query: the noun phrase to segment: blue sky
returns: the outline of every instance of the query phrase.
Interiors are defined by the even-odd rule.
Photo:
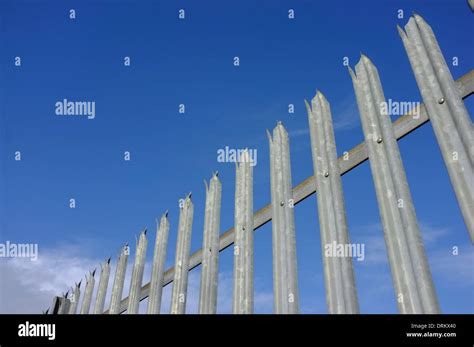
[[[1,49],[0,204],[0,242],[39,243],[40,260],[34,264],[15,259],[0,259],[0,312],[36,312],[48,306],[53,295],[64,291],[105,258],[112,256],[114,264],[120,247],[127,242],[135,246],[135,236],[147,225],[150,237],[147,260],[151,262],[156,218],[168,209],[171,226],[167,259],[169,267],[174,262],[179,200],[192,190],[195,209],[191,251],[201,248],[205,192],[203,181],[218,169],[223,186],[221,228],[226,231],[233,223],[235,164],[217,162],[217,151],[224,147],[258,149],[258,163],[254,170],[254,206],[256,210],[270,202],[269,151],[265,131],[281,120],[290,134],[293,185],[313,174],[306,112],[302,100],[312,98],[319,88],[331,103],[339,155],[362,141],[363,137],[352,85],[343,56],[354,66],[362,52],[370,57],[379,70],[386,97],[402,101],[417,101],[421,98],[395,25],[405,25],[413,11],[420,14],[432,26],[447,60],[457,55],[460,66],[449,66],[455,79],[472,69],[474,41],[472,15],[465,1],[295,1],[192,1],[1,1],[0,6]],[[424,125],[399,143],[443,313],[474,313],[474,253],[430,124]],[[365,243],[366,261],[355,263],[361,313],[397,313],[369,163],[365,163],[342,178],[351,240]],[[326,313],[316,197],[312,196],[297,206],[295,213],[301,311],[307,313]],[[271,223],[255,232],[256,312],[268,313],[272,311]],[[221,252],[219,312],[231,311],[232,249]],[[96,118],[55,116],[55,103],[64,99],[96,102]],[[197,311],[199,267],[191,272],[188,312]],[[169,311],[169,295],[165,289],[164,311]],[[186,10],[186,20],[178,20],[178,9]],[[76,20],[69,19],[69,9],[76,9]],[[295,19],[288,20],[288,9],[295,9]],[[465,101],[472,115],[474,98]],[[14,152],[21,151],[22,161],[14,161]],[[131,152],[131,161],[123,161],[124,151]],[[68,208],[70,198],[76,199],[76,209]],[[294,114],[287,113],[289,103],[296,105]],[[177,112],[180,103],[185,104],[186,114]],[[123,66],[125,56],[131,57],[131,66]],[[240,57],[240,67],[233,66],[234,56]],[[396,18],[398,9],[404,10],[404,19]],[[452,255],[452,246],[459,247],[459,256]],[[14,66],[16,56],[21,57],[21,67]],[[147,263],[145,278],[152,271]]]

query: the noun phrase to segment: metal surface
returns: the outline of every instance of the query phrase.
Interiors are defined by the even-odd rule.
[[[110,257],[104,264],[101,269],[100,277],[94,309],[94,314],[102,314],[104,311],[105,300],[107,291],[110,274]]]
[[[189,194],[180,207],[180,213],[178,231],[178,236],[175,261],[175,266],[173,286],[171,300],[171,314],[184,314],[186,309],[187,293],[189,268],[190,250],[192,227],[194,208],[191,198],[191,194]]]
[[[254,228],[253,219],[253,167],[248,150],[245,150],[236,166],[235,210],[235,218],[234,267],[233,290],[233,313],[238,314],[249,314],[253,313],[254,299],[254,255],[253,232]]]
[[[398,26],[399,33],[404,45],[429,116],[445,163],[472,242],[474,241],[474,129],[467,111],[445,61],[431,27],[419,15],[413,15],[405,27],[406,33]]]
[[[119,257],[115,275],[112,290],[110,309],[104,313],[117,314],[123,312],[121,308],[123,289],[126,271],[129,252],[129,246],[125,245],[121,250]],[[127,299],[127,306],[128,304],[128,297]]]
[[[140,292],[142,285],[145,262],[146,253],[148,242],[146,235],[147,231],[146,228],[140,235],[137,245],[135,259],[131,277],[129,299],[127,313],[130,314],[137,314],[139,310]]]
[[[198,312],[201,314],[215,314],[217,310],[218,271],[219,245],[220,221],[222,186],[216,172],[211,179],[209,185],[205,181],[206,191],[205,214],[203,241],[203,247],[204,251],[201,272],[201,280]]]
[[[161,309],[162,291],[163,287],[164,269],[166,258],[169,230],[170,225],[167,217],[168,213],[167,211],[160,219],[159,226],[157,224],[157,232],[154,252],[153,265],[150,283],[150,292],[147,311],[148,314],[159,314]]]
[[[71,296],[70,302],[71,301],[69,310],[69,314],[76,314],[77,312],[78,303],[80,299],[80,290],[81,282],[75,284],[75,287]]]
[[[95,277],[94,279],[95,274],[95,270],[91,273],[90,273],[86,280],[86,284],[84,296],[81,309],[81,314],[89,314],[90,310],[93,292],[95,284]]]
[[[356,73],[349,69],[353,82],[365,139],[369,154],[371,170],[375,186],[378,204],[383,226],[386,246],[394,284],[398,306],[401,313],[439,313],[439,307],[423,245],[408,184],[396,139],[393,130],[390,115],[381,113],[382,104],[386,102],[377,70],[370,60],[362,54],[360,61],[356,66]]]
[[[279,122],[273,131],[273,138],[267,130],[270,147],[270,167],[271,189],[272,213],[273,217],[272,222],[272,242],[273,264],[273,279],[274,313],[279,314],[293,314],[299,312],[299,301],[296,247],[294,216],[294,202],[292,188],[291,170],[288,134],[281,123]]]
[[[67,296],[68,296],[68,293],[67,293],[61,298],[60,299],[60,304],[58,312],[58,314],[69,314],[70,306],[71,303]]]
[[[329,313],[359,313],[359,308],[351,255],[339,256],[327,251],[340,247],[346,247],[349,243],[349,239],[341,180],[337,159],[337,155],[330,105],[322,93],[318,92],[312,100],[311,106],[305,101],[308,115],[314,171],[317,191],[318,213],[320,223],[321,239],[327,305]]]

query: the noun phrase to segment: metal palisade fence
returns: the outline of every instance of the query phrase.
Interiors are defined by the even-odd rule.
[[[404,29],[398,28],[424,102],[416,112],[410,112],[393,122],[381,106],[386,102],[377,67],[363,54],[353,70],[349,68],[356,97],[365,140],[338,159],[337,155],[330,104],[320,91],[306,104],[310,132],[314,174],[296,186],[292,186],[288,133],[280,122],[268,136],[270,148],[271,203],[253,213],[253,166],[248,150],[244,151],[236,165],[235,226],[220,235],[221,185],[217,171],[206,185],[206,194],[203,245],[202,249],[190,254],[190,246],[194,208],[190,193],[181,201],[175,262],[174,266],[165,271],[165,261],[170,227],[166,212],[158,222],[150,283],[143,284],[144,267],[148,241],[146,229],[139,235],[131,279],[129,296],[122,298],[130,246],[125,245],[120,252],[113,282],[110,307],[105,310],[104,305],[110,273],[110,258],[102,264],[93,313],[138,313],[140,301],[149,297],[147,313],[154,314],[161,312],[162,288],[172,282],[171,313],[185,314],[189,270],[202,265],[199,299],[199,313],[214,314],[217,308],[218,274],[219,253],[234,243],[233,312],[237,314],[252,314],[254,300],[253,231],[272,220],[274,313],[289,314],[300,312],[295,237],[294,206],[316,191],[322,245],[335,244],[349,245],[349,235],[347,224],[341,176],[369,159],[398,306],[400,313],[439,313],[440,309],[397,141],[430,120],[438,143],[471,240],[474,241],[474,129],[463,100],[474,92],[474,69],[454,82],[431,27],[416,13],[410,19]],[[324,275],[328,313],[360,313],[351,257],[328,257],[323,254]],[[71,295],[66,294],[55,298],[50,313],[77,314],[81,285],[80,281],[74,288]],[[87,276],[80,313],[90,314],[95,283],[95,270]]]

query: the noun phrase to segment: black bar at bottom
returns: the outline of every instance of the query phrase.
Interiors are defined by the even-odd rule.
[[[60,315],[0,315],[0,347],[31,345],[70,346],[76,345],[87,346],[96,346],[100,343],[107,342],[104,346],[123,345],[136,346],[141,344],[154,345],[168,344],[174,340],[181,346],[186,342],[204,344],[219,342],[219,344],[241,344],[245,347],[252,345],[268,345],[272,340],[281,343],[289,338],[292,346],[351,346],[355,345],[400,346],[414,345],[467,346],[474,346],[474,322],[473,315],[286,315],[253,315],[245,316],[223,315],[207,316],[201,315]]]

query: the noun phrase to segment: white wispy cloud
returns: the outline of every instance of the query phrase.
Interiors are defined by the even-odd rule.
[[[51,305],[54,296],[64,293],[77,282],[84,278],[87,273],[99,264],[99,261],[78,256],[76,250],[71,248],[64,248],[56,250],[40,250],[37,262],[26,258],[6,258],[0,259],[0,271],[2,279],[0,286],[0,312],[5,313],[40,313]],[[83,280],[82,288],[84,288],[85,280]]]
[[[92,300],[91,311],[93,311],[100,275],[100,263],[105,260],[80,256],[80,249],[76,247],[63,246],[55,249],[40,250],[37,262],[26,258],[0,258],[0,273],[2,279],[0,285],[0,313],[40,313],[50,307],[54,296],[61,295],[82,279],[81,292],[78,308],[79,313],[84,295],[85,283],[85,276],[96,267],[95,286]],[[232,313],[232,298],[233,276],[231,272],[221,272],[219,276],[218,297],[218,313]],[[197,268],[189,273],[186,313],[198,313],[200,281],[200,273]],[[273,299],[272,292],[261,292],[255,294],[255,312],[270,312],[272,305]],[[161,313],[170,313],[172,283],[164,287],[161,308]],[[117,258],[112,258],[110,275],[105,305],[105,309],[110,308],[111,290],[115,274]],[[123,297],[128,296],[133,265],[133,253],[129,256],[123,292]],[[151,262],[146,262],[143,283],[150,282]],[[140,303],[139,313],[145,313],[149,302],[145,300]]]
[[[388,261],[382,225],[379,223],[375,223],[364,226],[359,226],[354,229],[353,235],[358,235],[357,242],[365,243],[365,259],[363,263],[366,265],[375,265],[384,263],[388,263]],[[431,247],[437,243],[438,241],[449,233],[449,228],[445,227],[434,226],[425,222],[419,222],[420,232],[424,241],[425,247]]]
[[[358,108],[354,96],[347,97],[341,104],[335,106],[333,114],[333,126],[335,130],[345,130],[352,129],[359,124]]]

